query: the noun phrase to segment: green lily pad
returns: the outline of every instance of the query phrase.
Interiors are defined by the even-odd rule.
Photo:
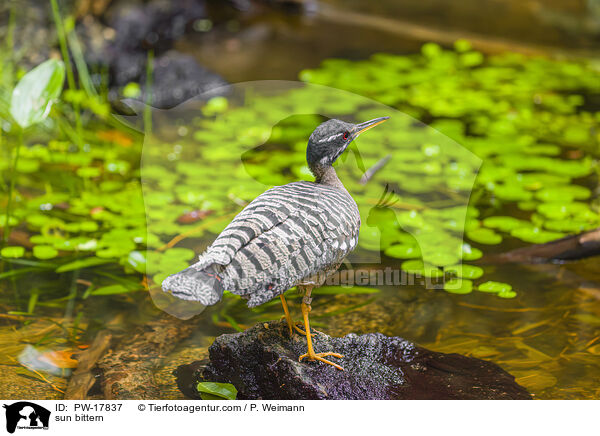
[[[514,229],[522,227],[531,227],[531,223],[527,221],[521,220],[513,217],[507,216],[494,216],[483,219],[483,225],[489,228],[497,229],[504,232],[509,232]]]
[[[572,202],[574,200],[584,200],[590,197],[591,193],[590,190],[584,187],[575,185],[571,185],[567,186],[562,186],[545,188],[537,192],[534,196],[539,200],[545,202],[568,203]]]
[[[555,240],[565,236],[563,233],[554,232],[546,231],[540,228],[536,227],[531,227],[529,228],[519,228],[511,231],[511,235],[514,237],[524,241],[536,244],[541,244]]]
[[[472,261],[480,259],[483,255],[483,253],[480,249],[473,247],[469,244],[465,242],[462,246],[461,255],[462,253],[462,259],[466,261]]]
[[[482,244],[490,245],[494,245],[498,244],[502,242],[502,237],[491,229],[483,228],[472,230],[467,232],[467,237],[473,241]]]
[[[133,251],[129,253],[127,259],[127,263],[133,267],[137,271],[141,273],[146,273],[146,265],[147,261],[145,256],[143,252],[137,251]]]
[[[511,290],[504,290],[499,292],[498,292],[497,296],[501,298],[505,298],[508,299],[516,297],[517,293]]]
[[[543,226],[548,230],[557,232],[578,233],[585,231],[594,227],[594,225],[590,225],[590,223],[584,221],[568,220],[551,220],[543,222]]]
[[[502,292],[507,293],[512,291],[512,286],[506,283],[494,281],[487,281],[477,286],[477,290],[482,292],[493,293],[500,293]]]
[[[473,283],[471,280],[455,278],[448,280],[444,283],[444,291],[455,294],[468,294],[472,292],[473,288]]]
[[[20,258],[24,256],[25,252],[25,251],[24,247],[18,246],[6,246],[0,251],[0,255],[5,258]]]
[[[414,245],[398,244],[400,245],[393,245],[385,250],[385,254],[390,257],[404,259],[419,258],[421,255],[421,251],[419,247]]]
[[[439,278],[443,276],[443,272],[438,268],[434,266],[428,264],[424,264],[423,260],[406,260],[401,265],[401,269],[409,273],[431,278]]]
[[[33,247],[33,253],[34,257],[35,257],[42,260],[55,258],[58,254],[58,252],[54,247],[46,245],[37,245]]]
[[[476,266],[464,264],[454,265],[444,268],[445,273],[454,273],[458,277],[470,279],[477,279],[481,277],[484,272],[482,268]]]

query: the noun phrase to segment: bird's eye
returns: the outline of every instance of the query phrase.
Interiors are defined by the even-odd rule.
[[[348,133],[347,131],[343,133],[343,140],[347,140],[349,136],[349,131]]]

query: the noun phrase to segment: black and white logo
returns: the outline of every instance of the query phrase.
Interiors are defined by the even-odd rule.
[[[22,401],[7,405],[2,406],[6,409],[6,428],[9,433],[14,433],[16,429],[48,429],[50,415],[50,411],[43,407],[31,402]]]

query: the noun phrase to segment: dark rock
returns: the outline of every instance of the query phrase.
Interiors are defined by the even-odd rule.
[[[112,45],[120,52],[130,52],[152,48],[157,52],[162,52],[170,48],[174,42],[183,36],[196,20],[206,18],[205,4],[204,0],[180,0],[175,2],[167,0],[154,0],[144,4],[132,4],[128,2],[118,2],[106,12],[106,19],[108,26],[117,32]]]
[[[78,23],[77,32],[85,48],[84,53],[85,59],[92,71],[108,71],[110,92],[109,96],[112,101],[119,101],[121,88],[131,82],[141,83],[145,101],[145,87],[148,53],[149,48],[154,51],[152,98],[152,105],[162,109],[170,108],[188,99],[202,94],[211,89],[226,85],[222,78],[204,68],[192,57],[172,50],[174,43],[190,29],[195,21],[206,18],[205,0],[185,0],[174,2],[163,0],[154,0],[146,3],[129,3],[122,1],[114,2],[102,17],[87,16]],[[100,82],[100,75],[96,75],[96,85]]]
[[[219,336],[209,349],[210,363],[197,362],[179,367],[176,372],[180,389],[189,397],[198,398],[195,388],[197,381],[229,382],[237,386],[239,399],[492,399],[531,399],[530,394],[514,381],[513,377],[494,363],[456,354],[447,354],[431,351],[398,337],[388,337],[378,333],[360,335],[350,334],[340,338],[333,338],[321,332],[315,332],[314,343],[316,352],[334,351],[345,355],[342,359],[330,358],[346,369],[341,371],[320,362],[298,362],[298,356],[306,352],[306,339],[295,334],[291,340],[288,336],[286,324],[281,321],[256,325],[245,332]]]
[[[219,76],[203,67],[191,56],[182,54],[176,51],[170,51],[154,60],[152,94],[152,105],[159,108],[169,108],[196,96],[209,97],[216,95],[220,88],[226,86],[227,82]],[[141,81],[143,90],[145,95],[145,76]]]

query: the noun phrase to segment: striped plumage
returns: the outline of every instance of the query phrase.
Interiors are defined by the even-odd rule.
[[[307,159],[310,168],[316,178],[315,182],[296,182],[272,188],[259,196],[244,208],[221,233],[194,265],[167,278],[162,284],[163,289],[182,299],[198,301],[205,305],[211,305],[221,300],[224,289],[248,299],[248,306],[253,307],[264,303],[281,294],[292,286],[319,286],[325,281],[326,277],[337,269],[345,257],[357,244],[361,218],[356,203],[337,177],[332,164],[358,134],[384,120],[378,119],[357,125],[336,120],[330,120],[318,126],[309,139]]]
[[[329,273],[336,270],[346,255],[356,246],[360,224],[360,217],[356,203],[345,189],[323,185],[312,182],[296,182],[270,189],[250,203],[227,227],[218,237],[194,267],[200,270],[211,264],[222,265],[217,270],[224,288],[249,300],[248,306],[253,307],[266,302],[298,284],[308,284],[321,285]]]

